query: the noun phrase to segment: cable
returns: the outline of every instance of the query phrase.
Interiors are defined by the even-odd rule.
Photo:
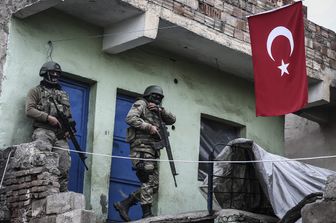
[[[294,158],[292,159],[286,158],[279,160],[251,160],[229,161],[205,161],[183,160],[174,160],[174,162],[187,163],[228,163],[226,164],[233,163],[241,163],[239,164],[248,163],[256,163],[277,162],[288,162],[297,161],[310,160],[323,159],[336,158],[336,155],[332,155],[328,156],[307,157],[301,158]],[[90,155],[102,156],[112,158],[131,160],[143,160],[147,161],[164,162],[171,162],[171,160],[157,159],[151,159],[137,158],[118,156],[99,153],[86,152],[82,151],[72,150],[65,149],[61,147],[53,147],[53,148],[61,150]],[[1,190],[2,186],[4,178],[11,155],[11,153],[14,151],[10,151],[2,177],[0,185]]]
[[[49,47],[47,51],[47,60],[49,61],[53,61],[52,57],[53,49],[53,45],[52,41],[48,41],[48,45]]]
[[[174,162],[187,163],[242,163],[255,163],[276,162],[286,162],[299,161],[308,160],[323,159],[336,158],[336,155],[331,155],[329,156],[321,156],[313,157],[295,158],[289,159],[291,158],[287,158],[276,160],[250,160],[230,161],[215,161],[217,160],[211,161],[205,161],[185,160],[173,160]],[[102,156],[105,157],[121,159],[134,160],[154,161],[159,162],[171,162],[171,160],[157,159],[134,158],[130,157],[118,156],[99,153],[85,152],[84,151],[70,150],[59,147],[54,147],[52,148],[63,150],[90,155]]]

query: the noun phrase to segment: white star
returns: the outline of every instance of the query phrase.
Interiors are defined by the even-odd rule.
[[[281,76],[285,75],[283,74],[285,73],[289,74],[288,70],[287,69],[288,65],[289,67],[289,63],[285,64],[283,60],[282,61],[281,66],[278,66],[278,67],[281,71]]]

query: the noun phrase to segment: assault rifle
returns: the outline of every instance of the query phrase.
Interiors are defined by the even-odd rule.
[[[158,113],[160,121],[160,131],[159,129],[161,139],[164,147],[165,147],[169,161],[171,172],[173,176],[175,185],[176,188],[177,186],[175,175],[176,177],[178,174],[175,167],[173,156],[169,140],[169,133],[167,129],[167,127],[165,123],[162,119],[161,112],[160,113],[160,108],[158,105]]]
[[[85,162],[86,157],[81,149],[79,144],[75,136],[75,132],[76,132],[75,126],[71,124],[65,114],[59,110],[55,101],[53,97],[50,97],[49,99],[54,105],[56,109],[57,113],[57,118],[61,125],[61,127],[63,130],[64,135],[67,131],[68,132],[70,140],[71,140],[75,148],[78,152],[77,154],[78,154],[82,162],[86,169],[87,171],[88,169],[88,168]]]

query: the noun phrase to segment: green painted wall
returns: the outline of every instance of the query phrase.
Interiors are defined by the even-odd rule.
[[[171,132],[171,142],[175,159],[186,160],[197,160],[199,154],[200,121],[201,113],[232,121],[245,126],[246,137],[253,139],[260,145],[269,151],[282,154],[283,144],[283,117],[271,118],[255,118],[255,111],[253,83],[247,81],[199,64],[194,63],[175,56],[146,46],[117,55],[107,55],[101,51],[102,39],[81,38],[71,41],[61,41],[54,44],[53,59],[61,64],[64,71],[93,81],[90,103],[88,150],[99,153],[111,154],[115,109],[116,94],[118,88],[133,92],[142,93],[146,86],[157,83],[163,87],[165,94],[164,106],[175,113],[177,117],[176,129]],[[2,118],[0,129],[0,146],[4,147],[9,145],[28,141],[31,133],[31,121],[24,116],[24,99],[28,90],[39,83],[40,79],[38,72],[42,64],[46,61],[47,41],[76,37],[83,37],[102,33],[101,29],[80,21],[54,10],[49,10],[24,20],[12,19],[10,28],[9,53],[5,69],[5,78],[3,82],[3,92],[0,98],[0,114]],[[160,187],[157,208],[159,214],[175,213],[195,210],[206,209],[206,201],[201,195],[198,188],[197,173],[197,164],[176,163],[179,174],[177,178],[178,188],[174,187],[168,164],[163,162],[160,167]],[[91,171],[86,177],[85,194],[89,204],[103,219],[106,214],[100,204],[103,196],[108,197],[110,158],[93,157]],[[161,158],[166,159],[165,151]],[[178,84],[173,83],[176,77]]]

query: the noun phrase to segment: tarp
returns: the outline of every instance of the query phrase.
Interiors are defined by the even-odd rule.
[[[295,206],[307,195],[316,192],[322,192],[328,176],[336,173],[336,172],[296,161],[289,160],[281,156],[269,153],[251,140],[242,138],[238,138],[229,142],[215,159],[216,161],[251,160],[265,160],[261,162],[249,164],[215,163],[214,168],[214,197],[217,208],[231,208],[240,209],[253,212],[257,212],[267,207],[268,202],[271,206],[275,215],[281,219],[286,213],[286,212]],[[202,191],[206,193],[207,177],[201,187]],[[231,207],[233,203],[236,207]],[[267,214],[265,210],[263,214]]]

